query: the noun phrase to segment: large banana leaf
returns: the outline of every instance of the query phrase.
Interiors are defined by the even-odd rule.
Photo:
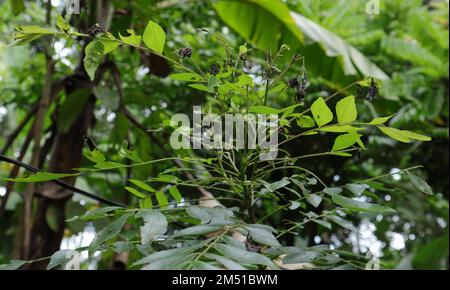
[[[289,16],[290,11],[285,4],[277,0],[246,0],[242,1],[236,0],[228,0],[224,1],[220,0],[213,6],[219,15],[225,22],[242,36],[254,45],[262,49],[269,50],[277,50],[284,41],[291,39],[295,39],[303,42],[303,34],[297,27],[293,18]]]
[[[383,80],[388,80],[388,76],[357,49],[335,34],[316,23],[299,14],[290,11],[285,4],[277,0],[219,0],[214,5],[214,9],[224,22],[252,44],[263,50],[276,50],[283,44],[288,44],[292,50],[297,52],[304,56],[309,70],[328,81],[330,85],[339,87],[347,84],[356,78],[363,76],[373,77]]]

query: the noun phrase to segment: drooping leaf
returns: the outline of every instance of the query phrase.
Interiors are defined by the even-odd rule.
[[[102,58],[104,54],[104,47],[103,43],[99,40],[93,40],[86,46],[85,51],[84,65],[85,69],[89,76],[92,82],[94,80],[96,71],[101,62]]]
[[[133,264],[133,266],[137,266],[145,264],[147,264],[160,260],[164,260],[172,257],[176,257],[185,256],[193,252],[202,246],[203,246],[204,242],[203,243],[199,243],[195,245],[190,246],[171,249],[159,251],[151,254],[137,261]]]
[[[201,235],[219,230],[221,227],[221,225],[211,225],[207,224],[209,225],[199,225],[183,229],[176,232],[172,237],[187,236],[194,236]]]
[[[340,217],[335,215],[332,215],[328,216],[328,218],[340,226],[349,230],[354,231],[355,231],[356,233],[357,229],[351,222]]]
[[[57,267],[62,265],[68,262],[72,259],[74,255],[78,254],[78,252],[74,250],[69,250],[65,249],[67,250],[61,250],[56,252],[51,256],[49,264],[47,266],[47,270],[50,270]]]
[[[419,177],[415,175],[408,171],[407,170],[407,175],[413,185],[419,190],[424,193],[431,195],[433,195],[433,191],[426,181]]]
[[[432,139],[430,137],[416,133],[411,131],[405,130],[401,130],[401,134],[406,137],[413,140],[424,141],[431,141]]]
[[[323,220],[315,219],[312,220],[312,221],[320,225],[321,225],[326,228],[331,230],[332,229],[332,225],[328,222]]]
[[[134,179],[129,179],[130,182],[144,190],[150,192],[156,192],[156,190],[152,187],[146,183],[142,181]]]
[[[9,264],[4,264],[0,265],[0,270],[16,270],[18,269],[27,263],[27,261],[19,260],[13,260],[8,263]]]
[[[351,192],[357,196],[360,196],[365,190],[369,188],[366,184],[360,184],[348,183],[350,184],[346,184],[345,187],[347,189]]]
[[[176,186],[172,186],[169,188],[169,192],[173,198],[174,198],[177,203],[181,203],[183,199],[181,194],[177,187]]]
[[[287,264],[306,263],[313,261],[321,255],[317,252],[313,251],[306,251],[300,250],[302,251],[296,251],[293,253],[286,255],[283,259],[283,263]]]
[[[234,1],[224,1],[222,0],[215,3],[214,8],[222,19],[227,24],[247,40],[261,49],[266,50],[276,50],[289,39],[296,39],[298,42],[303,40],[302,32],[297,28],[292,18],[289,14],[289,10],[285,4],[280,1],[258,1],[254,0]]]
[[[147,198],[141,199],[139,201],[139,207],[142,209],[149,209],[153,208],[153,205],[151,197],[145,197]]]
[[[379,126],[378,129],[386,135],[398,141],[406,143],[410,143],[408,142],[412,141],[401,133],[401,130],[394,128],[382,126]]]
[[[97,234],[95,238],[91,243],[89,246],[89,256],[92,256],[98,249],[103,243],[117,236],[120,232],[123,227],[126,223],[128,219],[132,214],[133,213],[126,213],[117,219],[113,222],[110,223]]]
[[[229,245],[221,244],[214,244],[214,248],[225,256],[234,260],[241,263],[255,264],[260,265],[265,265],[273,269],[277,268],[270,259],[260,254],[252,252],[239,248],[234,247]]]
[[[395,212],[395,210],[389,207],[379,205],[360,201],[353,199],[340,195],[333,195],[332,198],[333,202],[343,207],[344,208],[356,211],[368,212],[381,213],[391,213]]]
[[[238,1],[228,0],[221,0],[216,2],[214,8],[223,21],[248,41],[263,50],[278,50],[282,44],[290,45],[292,54],[297,51],[314,64],[313,71],[331,82],[347,85],[349,81],[348,75],[356,78],[358,74],[369,76],[382,80],[389,80],[388,76],[358,50],[343,39],[320,25],[302,15],[289,11],[288,7],[280,0],[267,1],[247,0]]]
[[[415,133],[410,131],[404,130],[383,126],[378,126],[378,129],[391,138],[401,142],[408,143],[412,141],[412,140],[425,141],[431,141],[430,137]]]
[[[126,190],[139,198],[143,199],[147,197],[146,195],[135,189],[131,187],[126,186],[125,189]]]
[[[320,196],[316,194],[307,194],[306,197],[306,199],[312,206],[317,207],[319,206],[322,200],[321,196]]]
[[[230,259],[226,258],[225,257],[213,254],[206,254],[206,255],[208,258],[216,260],[216,261],[224,266],[229,270],[246,270],[246,268],[242,266],[238,263]]]
[[[158,190],[155,194],[156,198],[158,203],[161,208],[166,208],[168,206],[169,202],[167,198],[164,193],[165,192],[159,191]]]
[[[336,82],[341,82],[342,78],[342,74],[346,76],[360,74],[364,76],[372,77],[384,81],[389,80],[389,77],[378,67],[359,51],[348,43],[342,38],[313,21],[295,12],[290,13],[299,29],[305,34],[305,44],[298,43],[299,48],[305,57],[316,63],[317,67],[323,67],[319,64],[328,64],[329,69],[325,72],[321,70],[323,77]],[[296,46],[289,43],[293,48]]]

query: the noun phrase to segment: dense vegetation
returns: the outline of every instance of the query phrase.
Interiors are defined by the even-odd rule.
[[[0,269],[39,269],[70,268],[97,269],[407,269],[448,269],[448,1],[381,1],[380,14],[366,14],[366,1],[289,1],[221,0],[213,1],[101,0],[80,2],[80,14],[68,14],[63,1],[10,1],[0,1],[0,265]],[[261,146],[190,149],[172,148],[170,141],[174,133],[192,137],[184,140],[195,143],[195,129],[170,121],[179,112],[193,117],[193,106],[200,106],[203,116],[212,113],[220,117],[229,114],[278,115],[278,154],[275,159],[259,158],[271,151]],[[247,130],[256,130],[260,123],[246,119]],[[213,144],[218,136],[208,138]],[[272,135],[271,129],[262,133]]]

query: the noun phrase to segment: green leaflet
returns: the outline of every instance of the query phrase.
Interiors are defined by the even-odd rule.
[[[134,179],[129,179],[130,182],[144,190],[150,192],[156,192],[156,190],[152,187],[146,183],[142,181]]]
[[[91,243],[89,246],[89,250],[88,250],[90,258],[97,251],[102,244],[118,235],[123,227],[126,223],[129,217],[130,217],[134,214],[132,213],[126,213],[114,221],[110,223],[97,234],[95,238]]]
[[[4,264],[0,265],[0,270],[16,270],[18,269],[27,263],[27,261],[19,260],[13,260],[8,263],[9,264]]]
[[[92,82],[93,81],[95,77],[95,73],[99,65],[104,54],[105,48],[103,44],[100,40],[93,40],[86,46],[85,50],[84,67],[90,78]]]
[[[348,134],[339,135],[335,140],[332,150],[334,152],[342,150],[348,148],[356,143],[357,143],[361,146],[360,147],[364,148],[364,144],[362,142],[360,138],[362,135],[352,132]]]
[[[133,29],[128,29],[127,31],[129,34],[129,36],[123,36],[119,33],[120,40],[127,44],[134,46],[139,46],[141,42],[141,38],[143,38],[139,35],[136,35]]]
[[[329,123],[333,120],[333,114],[327,105],[324,99],[320,97],[312,104],[311,109],[312,114],[314,119],[319,127],[321,127]]]
[[[433,191],[431,187],[427,184],[428,183],[419,177],[407,171],[407,175],[413,185],[419,190],[424,193],[431,195],[433,195]]]
[[[184,81],[195,82],[202,81],[203,79],[201,75],[194,73],[174,73],[176,74],[171,74],[170,77],[171,79],[176,80]]]
[[[252,106],[249,108],[249,112],[251,113],[262,114],[278,114],[284,110],[282,110],[273,108],[266,106]]]
[[[147,197],[146,195],[135,189],[131,187],[126,186],[125,189],[126,190],[139,198],[143,199]]]
[[[383,126],[378,126],[378,129],[386,135],[396,140],[401,142],[408,143],[412,141],[412,140],[425,141],[431,141],[430,137],[415,133],[410,131],[404,130]]]
[[[244,249],[234,247],[229,245],[221,244],[217,244],[213,247],[225,256],[238,262],[251,264],[264,265],[269,267],[273,269],[277,268],[270,259],[260,254],[248,251]]]
[[[334,202],[344,208],[356,211],[368,212],[381,213],[391,213],[395,212],[395,210],[389,207],[364,202],[353,199],[340,195],[336,194],[332,196],[333,203]]]
[[[346,97],[339,101],[336,105],[336,113],[338,121],[340,124],[345,123],[349,123],[355,121],[357,117],[357,111],[355,102],[355,98],[353,95]]]
[[[157,236],[162,235],[167,231],[168,222],[165,216],[160,212],[156,210],[144,210],[135,215],[136,217],[144,219],[144,225],[140,227],[141,237],[141,243],[144,245],[149,243],[153,241]]]
[[[145,29],[143,36],[143,40],[146,46],[152,50],[156,51],[154,52],[162,53],[164,49],[166,37],[164,30],[156,23],[152,21],[149,21]],[[136,37],[134,37],[133,41],[137,41]]]
[[[69,174],[57,173],[39,172],[37,173],[26,177],[14,178],[0,178],[3,180],[15,182],[30,183],[38,182],[42,182],[60,179],[67,177],[70,177],[79,175],[79,173]]]

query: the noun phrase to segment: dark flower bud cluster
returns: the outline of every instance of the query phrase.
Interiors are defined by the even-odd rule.
[[[364,98],[368,101],[372,102],[378,95],[378,87],[376,81],[373,79],[372,78],[368,86],[366,85],[362,85],[358,84],[356,90],[357,88],[357,92],[356,93],[358,98]]]
[[[291,88],[296,88],[299,84],[299,82],[297,78],[294,78],[290,80],[287,83],[288,87]]]
[[[249,61],[247,57],[244,53],[243,55],[240,55],[240,60],[242,61],[244,69],[248,71],[249,70],[251,69],[253,65],[252,64],[250,60]]]
[[[96,24],[94,25],[87,30],[87,34],[90,34],[88,35],[95,38],[99,33],[104,33],[105,31],[101,28],[99,24]]]
[[[375,98],[377,97],[378,93],[378,88],[376,83],[373,78],[371,80],[366,97],[367,100],[371,102]]]
[[[178,54],[182,57],[181,58],[185,59],[183,58],[190,58],[192,55],[192,49],[188,47],[183,47],[185,48],[181,48],[178,50]]]
[[[307,92],[306,86],[308,81],[308,77],[306,72],[304,70],[301,80],[297,78],[292,79],[287,82],[288,87],[293,88],[295,89],[296,93],[296,101],[301,103],[302,102],[303,102],[306,95],[306,90]]]
[[[212,65],[209,72],[213,75],[217,75],[220,71],[220,66],[216,63],[212,64]]]

